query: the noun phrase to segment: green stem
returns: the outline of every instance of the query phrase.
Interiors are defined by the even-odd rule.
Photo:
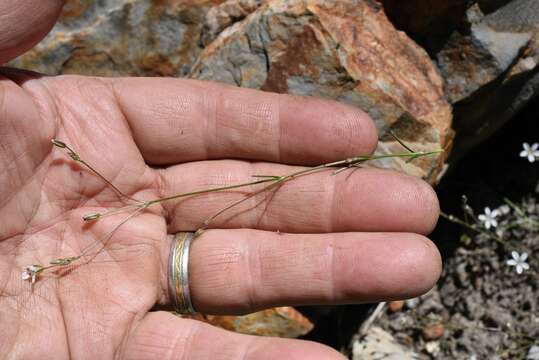
[[[144,203],[144,205],[149,206],[167,201],[185,197],[235,189],[243,187],[256,185],[271,182],[273,182],[277,184],[297,177],[329,168],[340,167],[350,167],[366,161],[379,160],[379,159],[401,157],[422,157],[440,153],[444,150],[435,150],[437,151],[408,153],[400,153],[381,155],[359,156],[347,159],[324,164],[314,167],[303,169],[284,176],[262,175],[252,175],[254,177],[263,179],[245,183],[209,189],[183,193],[178,194],[162,198],[153,199]]]
[[[449,221],[462,226],[468,229],[485,235],[493,239],[501,244],[507,248],[509,247],[508,243],[499,237],[492,234],[492,233],[477,227],[478,226],[471,225],[468,223],[452,215],[449,215],[443,212],[440,212],[440,216],[448,220]]]
[[[80,158],[78,154],[66,144],[53,138],[52,142],[55,146],[66,149],[71,158],[85,166],[114,190],[120,196],[135,202],[138,204],[128,205],[116,210],[108,211],[102,214],[97,213],[93,213],[85,220],[96,220],[106,215],[111,215],[123,211],[135,208],[133,212],[117,225],[104,237],[103,241],[99,240],[91,244],[78,255],[73,257],[64,258],[60,258],[50,261],[48,266],[42,267],[38,273],[57,267],[69,265],[77,261],[89,253],[97,244],[102,243],[104,247],[106,242],[118,228],[134,217],[145,209],[155,204],[184,197],[192,196],[217,192],[268,183],[270,184],[229,205],[222,209],[205,221],[203,225],[197,232],[198,235],[201,230],[205,229],[214,219],[226,211],[260,193],[265,192],[285,182],[300,176],[335,167],[346,168],[357,166],[363,162],[388,158],[403,157],[407,157],[411,159],[440,153],[444,150],[439,150],[427,152],[411,152],[380,155],[376,155],[358,156],[317,166],[310,168],[305,168],[284,176],[264,175],[254,175],[258,180],[245,183],[183,193],[161,198],[158,198],[144,202],[133,198],[125,194],[102,175],[89,164]],[[405,146],[407,150],[411,149]]]
[[[141,201],[133,198],[124,193],[111,182],[97,171],[94,167],[80,157],[78,153],[74,151],[71,147],[63,142],[56,140],[52,140],[53,144],[61,148],[65,148],[68,152],[69,156],[75,161],[81,163],[102,180],[116,192],[119,196],[134,202],[138,203],[142,203]]]
[[[183,193],[178,194],[162,198],[157,198],[146,202],[143,204],[147,207],[159,203],[184,197],[192,196],[210,193],[228,190],[249,186],[254,185],[275,181],[275,178],[269,178],[265,179],[255,181],[239,184],[209,189],[195,191]]]
[[[426,152],[404,153],[381,155],[359,156],[300,170],[284,176],[262,175],[253,175],[253,177],[262,178],[261,180],[234,185],[221,187],[207,190],[203,190],[179,194],[164,198],[159,198],[146,202],[147,206],[178,198],[215,192],[233,189],[271,182],[271,184],[247,196],[228,205],[213,215],[209,218],[205,220],[201,228],[197,230],[197,234],[208,227],[213,220],[225,212],[262,192],[265,192],[283,183],[298,177],[326,169],[338,167],[352,167],[366,161],[376,160],[385,158],[402,157],[407,157],[414,158],[436,154],[444,150],[435,150],[437,151]]]

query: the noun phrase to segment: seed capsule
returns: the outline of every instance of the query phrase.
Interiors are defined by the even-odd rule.
[[[63,142],[59,140],[55,139],[52,139],[51,142],[56,146],[60,148],[67,148],[67,145]]]
[[[84,221],[93,221],[98,219],[102,216],[101,215],[100,213],[89,213],[84,215],[83,218]]]

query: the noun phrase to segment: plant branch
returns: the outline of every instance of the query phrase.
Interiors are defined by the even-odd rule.
[[[59,140],[54,139],[50,141],[57,147],[61,148],[66,149],[68,154],[73,160],[82,164],[102,180],[116,192],[119,196],[134,202],[138,203],[142,203],[141,201],[134,198],[124,193],[105,177],[98,172],[94,167],[80,157],[79,154],[74,151],[70,146]]]
[[[107,211],[103,213],[90,213],[83,216],[83,221],[96,221],[105,216],[111,215],[126,211],[133,210],[127,217],[118,224],[100,240],[95,241],[84,249],[81,253],[76,256],[51,260],[48,266],[36,265],[26,268],[26,272],[33,271],[32,283],[38,274],[46,270],[64,266],[71,265],[85,256],[99,244],[105,246],[107,242],[120,227],[149,207],[163,202],[186,197],[224,191],[263,184],[267,185],[251,193],[247,196],[228,205],[204,221],[201,227],[196,231],[196,235],[207,228],[213,220],[228,210],[261,193],[268,191],[281,185],[286,182],[299,177],[332,168],[340,168],[334,173],[353,167],[357,167],[364,162],[389,158],[407,158],[411,160],[421,157],[433,155],[443,152],[443,150],[420,152],[414,152],[392,133],[395,139],[409,152],[386,154],[363,155],[299,170],[283,176],[273,175],[253,175],[257,180],[238,184],[187,192],[146,201],[142,201],[132,198],[121,191],[110,181],[98,172],[95,168],[85,161],[70,147],[62,141],[53,139],[52,143],[57,147],[67,150],[68,155],[75,161],[81,163],[113,189],[119,196],[136,203],[116,209]]]
[[[466,228],[475,232],[483,234],[493,239],[501,244],[507,248],[509,247],[508,243],[499,237],[475,225],[470,224],[464,221],[453,215],[450,215],[443,212],[440,212],[440,216],[451,222],[462,226]]]

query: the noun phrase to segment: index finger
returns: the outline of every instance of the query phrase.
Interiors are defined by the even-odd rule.
[[[277,94],[213,83],[193,80],[142,78],[111,79],[117,100],[132,130],[134,139],[147,162],[151,164],[160,165],[207,159],[237,158],[307,165],[341,159],[351,156],[371,153],[375,149],[377,141],[377,130],[367,114],[359,109],[335,102],[319,99]]]

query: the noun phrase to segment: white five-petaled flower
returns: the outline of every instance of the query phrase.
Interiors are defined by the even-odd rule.
[[[525,270],[529,270],[529,265],[526,261],[529,255],[525,252],[521,254],[515,251],[511,252],[512,259],[508,260],[507,261],[507,265],[511,266],[515,266],[516,271],[519,275],[520,274]]]
[[[496,219],[499,215],[500,214],[498,210],[492,210],[488,207],[487,206],[484,210],[484,214],[479,215],[478,217],[480,221],[484,224],[484,226],[487,230],[498,225],[498,223]]]
[[[531,146],[527,143],[523,143],[523,149],[520,154],[520,157],[527,158],[529,162],[533,163],[537,159],[539,158],[539,143],[533,143]]]
[[[33,285],[36,281],[37,276],[40,271],[43,268],[37,265],[32,265],[27,267],[26,268],[22,273],[21,276],[22,281],[23,280],[30,280],[30,281]]]

